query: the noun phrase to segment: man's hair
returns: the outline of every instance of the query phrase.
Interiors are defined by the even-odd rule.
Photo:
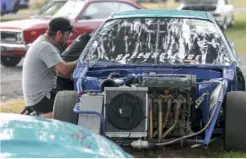
[[[47,32],[49,36],[56,36],[57,32],[60,31],[61,31],[63,35],[65,35],[63,34],[67,31],[71,32],[75,32],[75,30],[74,30],[72,25],[71,24],[69,19],[61,17],[55,17],[57,18],[53,18],[49,23],[48,29]]]

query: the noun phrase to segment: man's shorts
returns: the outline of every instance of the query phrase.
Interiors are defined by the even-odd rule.
[[[52,89],[40,102],[32,106],[30,106],[30,108],[38,113],[48,113],[53,111],[53,107],[56,94],[57,94],[57,90],[56,89]]]

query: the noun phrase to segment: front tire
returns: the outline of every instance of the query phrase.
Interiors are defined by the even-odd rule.
[[[13,56],[15,57],[9,56],[1,56],[1,63],[3,66],[10,67],[14,67],[15,66],[21,61],[22,57],[17,57]]]
[[[78,125],[78,114],[76,114],[73,110],[73,109],[75,105],[79,100],[78,95],[78,93],[74,91],[59,91],[56,96],[55,99],[53,109],[53,118],[58,120],[67,122]]]
[[[235,91],[231,92],[228,92],[226,96],[226,100],[225,119],[225,133],[224,146],[226,150],[242,150],[246,151],[246,93],[242,91]]]

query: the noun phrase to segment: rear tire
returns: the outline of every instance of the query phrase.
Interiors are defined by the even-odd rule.
[[[59,91],[56,96],[55,99],[53,109],[53,118],[59,120],[67,122],[78,125],[78,114],[76,114],[73,110],[73,109],[75,105],[79,100],[78,95],[78,93],[74,91]]]
[[[21,61],[22,57],[20,57],[12,56],[14,57],[10,56],[1,56],[1,63],[3,66],[10,67],[14,67],[15,66]]]
[[[226,96],[226,100],[225,119],[225,133],[224,146],[226,150],[241,150],[246,151],[246,93],[242,91],[235,91],[231,92],[228,92]]]

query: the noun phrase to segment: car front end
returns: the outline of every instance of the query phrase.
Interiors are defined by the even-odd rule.
[[[0,46],[1,54],[1,64],[8,67],[11,66],[16,66],[25,55],[28,49],[34,40],[40,35],[44,33],[45,33],[46,27],[48,24],[46,20],[28,19],[27,20],[15,21],[5,22],[1,23],[0,27],[1,29],[0,34],[1,32],[1,41]]]
[[[101,25],[91,38],[81,55],[77,66],[73,74],[74,86],[75,91],[80,98],[72,104],[74,113],[79,114],[78,120],[73,121],[79,125],[89,128],[123,146],[127,145],[136,148],[150,148],[178,143],[191,143],[193,147],[201,146],[207,147],[211,141],[223,136],[229,130],[229,117],[224,114],[225,108],[230,104],[224,104],[230,91],[245,91],[244,80],[239,81],[234,55],[220,29],[214,20],[208,13],[188,11],[182,11],[138,10],[118,13]],[[55,108],[59,107],[62,101],[59,102]],[[238,141],[241,137],[234,136]],[[227,125],[227,131],[224,126]],[[64,97],[63,93],[60,98]]]
[[[27,51],[28,47],[29,46],[25,44],[23,36],[23,31],[21,30],[3,30],[5,29],[1,30],[1,42],[0,46],[1,50],[1,55],[8,55],[12,56],[17,55],[24,56],[26,51]]]

